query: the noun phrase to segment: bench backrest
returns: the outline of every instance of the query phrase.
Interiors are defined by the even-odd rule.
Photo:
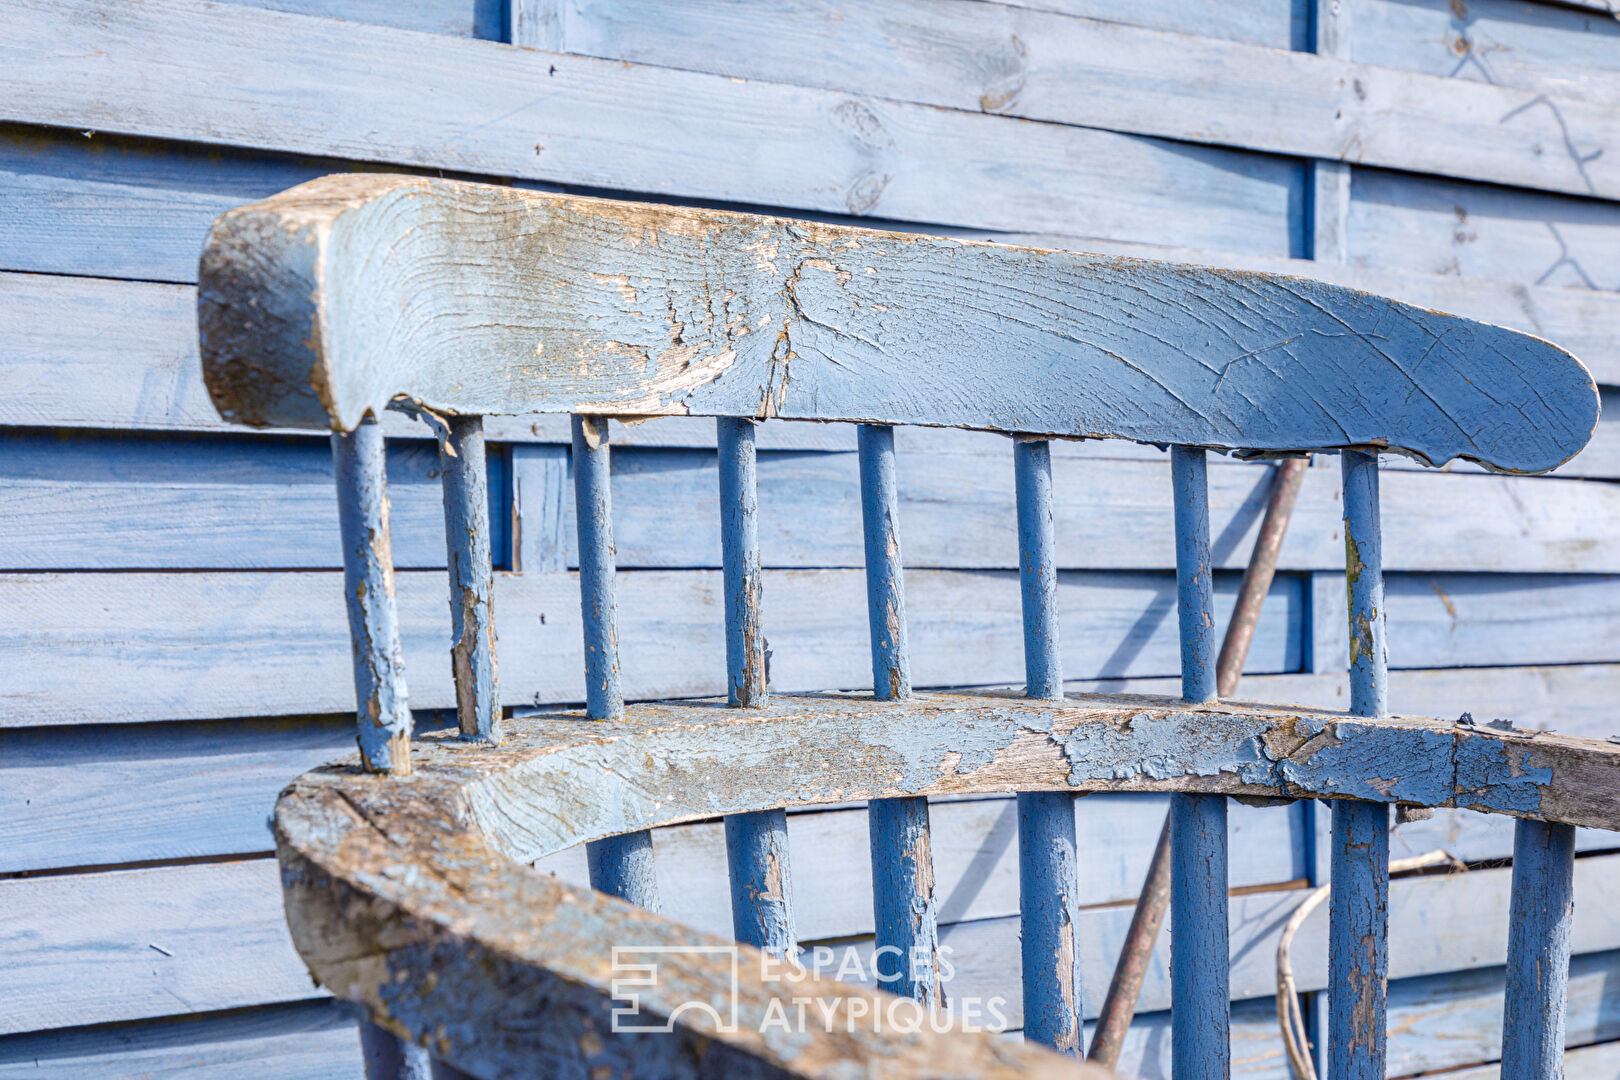
[[[785,806],[870,797],[876,944],[910,959],[888,988],[931,1009],[948,1005],[940,993],[927,795],[970,790],[1019,791],[1025,1032],[1030,1042],[1078,1053],[1081,1023],[1073,793],[1094,790],[1172,790],[1173,1056],[1179,1080],[1229,1071],[1225,802],[1230,794],[1334,798],[1330,1037],[1334,1080],[1383,1077],[1389,803],[1466,806],[1518,816],[1505,1072],[1551,1076],[1563,1043],[1561,971],[1567,967],[1573,824],[1620,825],[1612,746],[1407,718],[1387,719],[1377,454],[1388,450],[1437,467],[1459,456],[1500,472],[1547,472],[1579,451],[1597,423],[1598,396],[1588,371],[1554,344],[1523,334],[1314,281],[397,176],[339,176],[312,182],[220,218],[201,260],[199,318],[205,379],[222,416],[246,425],[330,429],[338,481],[363,773],[318,770],[284,795],[276,820],[295,938],[317,977],[370,1010],[376,1054],[404,1061],[400,1035],[475,1075],[496,1075],[539,1054],[588,1066],[664,1056],[668,1075],[704,1075],[711,1041],[733,1072],[833,1076],[851,1065],[894,1076],[1047,1070],[1040,1052],[967,1036],[810,1034],[798,1049],[650,991],[643,1005],[671,1020],[676,1038],[657,1045],[605,1025],[614,995],[593,948],[695,940],[659,918],[650,826],[725,814],[736,937],[766,955],[794,950]],[[1332,450],[1342,454],[1351,630],[1351,716],[1217,703],[1206,471],[1208,449],[1255,456]],[[909,672],[892,424],[968,427],[1013,435],[1028,685],[1024,697],[914,695]],[[1059,660],[1049,438],[1124,438],[1172,447],[1183,700],[1065,698]],[[619,684],[607,419],[674,415],[717,418],[729,701],[625,707]],[[754,421],[769,418],[858,422],[874,696],[767,695],[754,484]],[[502,720],[496,676],[482,415],[571,412],[588,717],[603,724]],[[415,753],[394,604],[380,416],[389,406],[414,412],[441,430],[460,742],[431,739]],[[686,1002],[730,997],[753,1020],[768,1015],[771,989],[755,974],[695,960],[684,970]],[[635,907],[539,880],[513,863],[587,841],[593,887]],[[881,1011],[895,1000],[823,986]],[[529,917],[551,921],[550,938],[524,930]],[[390,876],[389,859],[423,872]]]

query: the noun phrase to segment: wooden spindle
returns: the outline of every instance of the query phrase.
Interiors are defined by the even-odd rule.
[[[761,566],[757,535],[757,489],[754,421],[720,417],[717,426],[729,705],[739,708],[760,708],[767,704],[765,645],[761,619]],[[777,955],[789,955],[797,946],[792,916],[786,813],[781,808],[725,817],[725,824],[734,934],[738,940]]]
[[[493,574],[491,552],[487,466],[482,417],[460,416],[449,419],[449,438],[441,445],[440,460],[449,566],[452,631],[451,657],[460,731],[464,737],[499,743],[502,721],[496,675],[496,638],[492,610]]]
[[[427,1050],[401,1039],[385,1029],[363,1018],[359,1022],[362,1058],[366,1080],[435,1080],[430,1056]]]
[[[1079,915],[1075,797],[1064,792],[1028,792],[1017,795],[1019,834],[1022,979],[1025,1037],[1070,1054],[1079,1055],[1082,1028],[1080,951],[1074,937]],[[1049,442],[1020,439],[1014,443],[1014,454],[1027,695],[1038,700],[1063,699]]]
[[[1227,805],[1222,795],[1173,794],[1170,808],[1171,888],[1172,1075],[1177,1080],[1222,1078],[1230,1075]],[[1206,703],[1216,698],[1216,640],[1214,628],[1212,567],[1209,540],[1207,461],[1204,449],[1175,446],[1171,450],[1183,698],[1190,703]]]
[[[939,1000],[935,961],[938,947],[937,908],[934,887],[928,805],[925,797],[871,800],[868,810],[877,948],[899,950],[882,972],[897,978],[882,980],[885,989],[935,1005]],[[902,700],[911,694],[901,558],[898,533],[898,502],[892,426],[860,425],[858,439],[874,695],[880,700]]]
[[[1329,957],[1329,1075],[1334,1080],[1384,1080],[1386,1052],[1386,986],[1388,965],[1389,809],[1384,803],[1337,800],[1332,810]],[[1378,716],[1386,712],[1387,678],[1377,455],[1346,449],[1341,456],[1349,601],[1351,715]]]
[[[571,418],[586,683],[587,716],[596,720],[616,720],[623,716],[623,697],[619,673],[614,582],[615,569],[610,488],[610,459],[607,418],[578,416]],[[658,894],[651,833],[645,830],[604,839],[586,845],[591,887],[651,910],[658,910]]]
[[[363,766],[369,772],[409,775],[412,728],[395,600],[386,476],[385,442],[380,426],[370,416],[351,433],[335,432],[331,437],[343,548],[345,593],[350,628],[357,707],[357,738]]]
[[[1502,1080],[1558,1080],[1562,1075],[1573,906],[1574,826],[1522,819],[1516,823],[1512,878],[1501,1072]]]

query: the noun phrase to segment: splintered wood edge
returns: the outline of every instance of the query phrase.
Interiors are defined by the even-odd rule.
[[[940,694],[887,703],[852,694],[779,696],[763,709],[733,709],[714,701],[634,704],[621,722],[592,722],[567,712],[517,721],[499,748],[431,735],[419,742],[411,777],[367,776],[348,763],[311,771],[289,788],[278,802],[275,825],[293,940],[319,982],[368,1008],[382,1024],[469,1068],[496,1068],[565,1046],[568,1060],[611,1065],[648,1053],[648,1037],[613,1034],[613,943],[715,950],[683,956],[642,999],[646,1013],[666,1016],[681,1002],[730,995],[732,943],[533,871],[523,864],[589,839],[726,813],[892,796],[1019,791],[1182,791],[1279,798],[1330,797],[1460,808],[1609,829],[1620,826],[1620,748],[1599,740],[1412,717],[1369,719],[1315,710],[1225,704],[1194,706],[1166,698],[1114,694],[1046,702],[993,694]],[[739,946],[738,1027],[726,1031],[711,1013],[688,1009],[663,1047],[672,1076],[695,1075],[704,1053],[728,1052],[793,1076],[833,1076],[853,1062],[879,1076],[1046,1074],[1081,1067],[1042,1050],[958,1032],[950,1040],[927,1031],[888,1042],[860,1034],[813,1032],[788,1040],[761,1028],[775,991],[759,974],[760,953]],[[891,996],[831,981],[794,984],[793,992],[887,1007]]]
[[[1590,438],[1600,407],[1591,374],[1563,349],[1529,335],[1308,279],[793,221],[763,216],[547,194],[430,178],[353,175],[326,177],[225,214],[213,226],[199,266],[199,329],[204,378],[221,417],[238,423],[347,430],[391,404],[435,413],[581,412],[620,416],[705,415],[950,426],[1068,438],[1116,438],[1260,453],[1360,447],[1399,452],[1436,466],[1459,456],[1503,472],[1545,472],[1573,456]]]

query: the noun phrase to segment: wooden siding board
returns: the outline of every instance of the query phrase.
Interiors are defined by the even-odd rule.
[[[1514,92],[1492,82],[1464,83],[1380,67],[991,3],[929,3],[924,0],[895,0],[841,10],[838,18],[788,0],[750,5],[747,18],[726,5],[617,0],[575,7],[569,21],[568,48],[598,56],[861,92],[894,99],[1320,158],[1335,159],[1613,197],[1595,166],[1610,136],[1600,115],[1607,101],[1548,97],[1540,86]],[[1545,155],[1548,146],[1571,152]]]
[[[0,726],[333,712],[353,706],[340,578],[331,572],[243,573],[29,573],[0,577],[0,591],[17,620],[0,629],[0,643],[29,660],[0,697]],[[619,574],[622,664],[627,697],[712,695],[725,687],[719,573],[642,571]],[[922,686],[1004,682],[1020,676],[1022,635],[1014,573],[908,572],[915,679]],[[765,578],[765,628],[772,644],[772,684],[781,690],[869,686],[860,571],[769,571]],[[1165,574],[1092,575],[1081,572],[1060,576],[1060,600],[1066,622],[1065,668],[1077,676],[1174,672],[1173,581]],[[509,705],[582,699],[577,576],[575,574],[496,575],[502,691]],[[445,575],[406,570],[396,577],[412,703],[419,708],[451,706]],[[1303,629],[1299,581],[1279,577],[1258,629],[1248,665],[1253,672],[1285,671],[1298,666]],[[1218,618],[1227,618],[1237,583],[1232,574],[1218,592]]]
[[[1396,265],[1420,272],[1521,283],[1575,291],[1620,289],[1616,266],[1620,256],[1620,204],[1358,168],[1353,177],[1350,217],[1350,261],[1364,265]]]
[[[179,1077],[185,1080],[220,1080],[251,1075],[258,1080],[363,1080],[364,1072],[355,1022],[348,1009],[330,998],[192,1017],[0,1037],[0,1080],[150,1080]]]
[[[1288,195],[1300,171],[1292,162],[1229,151],[764,83],[741,83],[717,77],[245,8],[210,7],[187,0],[158,0],[76,21],[54,6],[11,0],[13,62],[5,66],[5,120],[184,139],[618,189],[993,228],[1077,228],[1084,233],[1287,254],[1289,248]],[[257,90],[240,76],[268,62],[276,74]],[[80,59],[48,45],[65,34],[83,48]],[[278,43],[273,61],[261,49],[266,39]]]
[[[1487,869],[1458,874],[1399,879],[1390,884],[1390,974],[1391,980],[1501,965],[1506,950],[1509,870]],[[1231,897],[1232,995],[1237,1000],[1275,995],[1275,947],[1281,928],[1307,889],[1245,893]],[[990,997],[1018,985],[1017,917],[951,924],[941,932],[942,947],[951,946],[958,976],[946,990],[960,996]],[[1131,905],[1083,910],[1076,936],[1086,969],[1086,1016],[1094,1017],[1131,916]],[[1605,904],[1581,903],[1580,897],[1602,896],[1615,874],[1616,856],[1592,856],[1577,860],[1575,950],[1578,954],[1614,950],[1617,936]],[[1327,970],[1327,910],[1319,909],[1306,920],[1292,949],[1298,986],[1305,991],[1324,989]],[[1146,1012],[1169,1006],[1168,941],[1172,930],[1164,927],[1141,993],[1140,1008]],[[1015,996],[1007,998],[1007,1014],[1015,1025],[1021,1014]],[[869,942],[832,946],[868,954]]]
[[[0,570],[319,569],[340,566],[330,454],[319,440],[249,438],[184,440],[0,432]],[[1469,474],[1434,475],[1407,469],[1384,474],[1383,509],[1390,571],[1620,572],[1620,541],[1607,524],[1620,515],[1620,490],[1593,483]],[[935,440],[923,431],[918,452],[901,456],[898,467],[908,566],[929,568],[1016,569],[1010,440],[995,435]],[[1168,467],[1162,455],[1155,461],[1117,461],[1100,470],[1094,458],[1055,454],[1057,565],[1063,569],[1166,569],[1174,566]],[[617,564],[623,568],[717,568],[720,560],[716,457],[712,451],[630,447],[613,459]],[[854,454],[765,452],[759,456],[761,547],[765,565],[776,568],[861,567],[863,560]],[[399,568],[442,568],[445,560],[437,450],[431,441],[395,441],[388,454],[394,563]],[[1344,562],[1339,485],[1331,457],[1310,470],[1278,562],[1281,570],[1334,570]],[[515,447],[533,521],[524,533],[530,542],[561,541],[554,556],[531,551],[524,565],[539,570],[576,566],[572,499],[544,492],[566,480],[567,456],[562,447]],[[1212,551],[1217,568],[1242,570],[1256,535],[1270,479],[1268,467],[1221,464],[1211,470]],[[507,566],[506,531],[513,514],[502,452],[490,457],[491,520],[497,524],[497,566]],[[928,442],[955,443],[960,449],[929,451]]]
[[[1510,0],[1471,0],[1457,5],[1445,0],[1344,0],[1357,29],[1351,55],[1357,61],[1435,75],[1519,87],[1558,96],[1612,104],[1620,103],[1620,26],[1611,13]]]
[[[0,576],[1,609],[14,614],[0,629],[0,642],[25,661],[0,698],[2,726],[182,719],[339,711],[351,705],[340,588],[331,572],[39,573]],[[1620,660],[1620,577],[1600,575],[1391,574],[1387,589],[1392,667],[1413,668],[1598,663]],[[621,634],[627,695],[634,698],[714,694],[725,686],[718,572],[636,571],[619,575],[625,622]],[[908,573],[915,681],[921,686],[1000,684],[1022,677],[1017,577],[1009,572],[915,570]],[[1066,672],[1082,678],[1166,675],[1177,670],[1172,579],[1167,574],[1071,571],[1060,574]],[[860,570],[776,570],[765,574],[765,627],[771,641],[773,685],[785,691],[864,686],[870,683],[860,622]],[[508,704],[578,700],[582,695],[575,576],[498,574],[503,693]],[[406,570],[398,583],[413,703],[422,708],[451,706],[444,574]],[[1301,579],[1283,575],[1264,610],[1247,669],[1258,674],[1300,669],[1304,631]],[[1217,620],[1226,620],[1237,581],[1225,574],[1217,589]]]
[[[501,41],[505,35],[503,5],[508,0],[229,0],[235,3],[293,13],[337,18],[435,34]]]
[[[0,1034],[309,999],[317,994],[286,930],[276,865],[272,858],[242,861],[0,881],[0,950],[7,958],[7,981],[0,993]]]
[[[7,985],[0,989],[0,1033],[208,1011],[270,1001],[302,1001],[317,995],[285,932],[275,862],[264,860],[0,881],[0,939],[11,961]],[[1391,978],[1436,974],[1500,964],[1505,949],[1508,870],[1494,869],[1399,880],[1391,889]],[[1011,1023],[1019,1023],[1017,917],[957,922],[942,930],[942,943],[952,947],[957,976],[947,988],[954,996],[1003,997]],[[1240,998],[1264,998],[1273,994],[1275,937],[1305,889],[1246,893],[1232,897],[1233,994]],[[1620,855],[1577,859],[1575,952],[1609,951],[1620,945],[1620,922],[1611,906],[1580,901],[1612,890],[1620,870]],[[1076,936],[1084,955],[1088,1018],[1094,1016],[1132,910],[1126,904],[1082,910]],[[1320,989],[1326,972],[1324,910],[1308,919],[1294,948],[1301,989]],[[1162,938],[1141,995],[1144,1013],[1168,1006],[1167,944]],[[870,953],[869,942],[834,946]]]

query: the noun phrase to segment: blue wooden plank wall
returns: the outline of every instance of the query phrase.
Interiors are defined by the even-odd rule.
[[[265,815],[286,780],[352,746],[352,691],[331,458],[323,438],[226,430],[202,393],[194,344],[195,262],[207,223],[227,208],[335,170],[400,169],[1311,274],[1540,333],[1578,352],[1615,403],[1620,384],[1620,127],[1620,27],[1600,0],[866,0],[240,0],[135,0],[115,5],[0,2],[0,471],[0,1077],[359,1077],[359,1041],[343,1009],[312,989],[285,935]],[[1462,465],[1435,475],[1387,460],[1382,486],[1392,711],[1515,717],[1522,724],[1604,736],[1620,729],[1620,412],[1553,478],[1494,477]],[[1053,609],[1067,686],[1179,693],[1170,461],[1153,447],[1052,445]],[[998,436],[900,429],[894,445],[913,683],[1015,685],[1024,680],[1013,447]],[[670,420],[610,431],[623,692],[632,697],[726,692],[725,600],[714,424]],[[1474,870],[1391,882],[1390,1075],[1494,1076],[1500,1040],[1512,824],[1455,811],[1399,827],[1394,856],[1448,847]],[[757,432],[757,523],[772,690],[871,686],[855,430],[771,422]],[[489,504],[504,705],[529,709],[582,700],[575,508],[567,418],[489,420]],[[1310,468],[1239,694],[1349,707],[1339,464],[1328,457]],[[1231,805],[1232,1070],[1245,1078],[1287,1076],[1270,1002],[1275,938],[1326,852],[1325,812]],[[955,951],[956,994],[1002,995],[1019,1029],[1018,808],[1012,799],[967,799],[931,807],[940,941]],[[425,428],[386,419],[403,648],[419,724],[454,727],[438,453]],[[1161,797],[1096,796],[1075,803],[1082,1012],[1094,1018],[1167,804]],[[1620,1061],[1620,840],[1577,833],[1568,1076],[1615,1076]],[[874,929],[865,809],[789,813],[797,930],[807,944],[869,952]],[[731,929],[724,826],[711,821],[658,832],[658,889],[670,914],[723,933]],[[1225,619],[1266,499],[1265,467],[1212,458],[1208,466],[1215,611]],[[1394,145],[1375,128],[1346,129],[1341,149],[1306,112],[1246,113],[1209,69],[1255,101],[1330,103],[1333,83],[1375,86],[1429,135]],[[1162,948],[1121,1064],[1128,1073],[1168,1076],[1170,986]],[[1302,990],[1326,980],[1324,909],[1293,946]],[[1515,119],[1485,139],[1464,124],[1468,92]],[[583,882],[588,860],[577,851],[542,867]],[[1189,80],[1153,90],[1157,72]]]

